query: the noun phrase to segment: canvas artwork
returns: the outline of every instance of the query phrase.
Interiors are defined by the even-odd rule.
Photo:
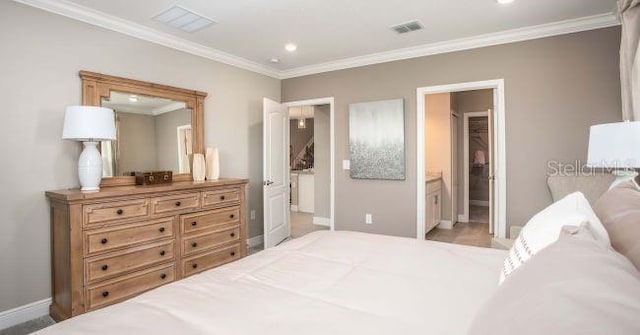
[[[389,100],[351,104],[349,108],[349,139],[351,160],[350,169],[350,174],[353,179],[361,179],[405,180],[404,118],[404,99]]]

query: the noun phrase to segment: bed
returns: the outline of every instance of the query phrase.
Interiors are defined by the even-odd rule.
[[[498,275],[508,251],[345,231],[315,232],[235,262],[153,290],[127,301],[73,318],[40,331],[41,335],[68,334],[348,334],[465,334],[474,315],[498,287]]]

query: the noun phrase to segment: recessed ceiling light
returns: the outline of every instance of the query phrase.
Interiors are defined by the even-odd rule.
[[[271,58],[270,61],[272,63],[278,63],[281,61],[277,58]]]
[[[292,43],[289,43],[285,45],[285,49],[290,52],[293,52],[297,50],[297,45]]]
[[[513,3],[515,1],[513,0],[496,0],[497,3],[502,5],[507,4]]]
[[[129,101],[132,102],[136,102],[138,101],[138,97],[136,95],[132,95],[129,97]]]

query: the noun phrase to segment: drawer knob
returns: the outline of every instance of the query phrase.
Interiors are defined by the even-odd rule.
[[[108,269],[108,265],[102,265],[101,269],[103,270],[101,271],[106,271]]]
[[[230,234],[231,237],[235,237],[235,232],[233,232],[231,233]]]
[[[197,243],[195,242],[194,242],[190,245],[194,248],[197,247]]]
[[[190,224],[195,227],[197,224],[197,223],[198,222],[194,221]]]
[[[163,249],[160,253],[160,256],[164,256],[166,253]]]
[[[108,239],[106,238],[102,238],[101,240],[101,244],[107,244],[108,243]]]
[[[225,200],[225,196],[223,195],[221,195],[220,198],[220,200]]]
[[[161,233],[165,231],[165,229],[166,228],[163,227],[159,228],[159,232],[161,232]]]
[[[103,291],[102,294],[103,297],[105,298],[109,296],[109,291]]]
[[[231,219],[235,218],[235,216],[236,215],[232,214],[230,216]]]
[[[117,215],[122,215],[124,213],[123,209],[119,209],[116,211]]]
[[[160,276],[160,278],[164,280],[165,278],[166,280],[167,275],[164,273],[163,272]]]
[[[192,268],[195,269],[198,267],[197,263],[193,263],[195,264],[192,264]]]
[[[181,205],[181,203],[182,202],[179,201],[175,202],[175,206],[178,207],[182,206]]]
[[[235,256],[236,253],[233,251],[229,254],[232,256]]]

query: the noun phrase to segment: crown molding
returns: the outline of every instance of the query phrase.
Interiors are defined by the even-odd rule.
[[[279,71],[270,67],[209,47],[166,33],[99,11],[64,0],[13,0],[16,2],[44,10],[86,23],[134,37],[143,40],[192,54],[261,74],[279,79]]]
[[[285,70],[280,70],[172,35],[99,11],[64,0],[12,0],[17,2],[120,33],[195,55],[278,79],[285,79],[400,60],[517,42],[615,26],[620,24],[619,19],[613,12],[569,20],[493,33],[393,50],[337,60],[328,62]]]
[[[280,71],[280,78],[285,79],[369,65],[452,52],[510,43],[536,39],[603,28],[620,25],[617,16],[612,13],[607,13],[587,17],[522,28],[452,40],[416,46],[349,58],[313,65],[300,67],[288,70]]]

